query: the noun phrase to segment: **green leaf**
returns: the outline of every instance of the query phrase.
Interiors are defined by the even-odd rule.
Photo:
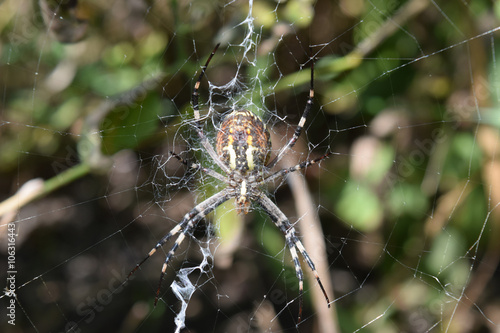
[[[157,132],[160,123],[158,117],[161,113],[161,110],[167,107],[161,103],[160,97],[154,94],[150,94],[141,103],[134,103],[129,106],[125,105],[117,107],[108,114],[101,126],[103,141],[102,146],[103,152],[110,155],[120,150],[130,148],[134,148]]]
[[[382,206],[376,194],[372,189],[361,184],[350,182],[344,188],[341,194],[340,199],[337,205],[337,211],[339,215],[347,224],[351,225],[360,231],[367,232],[374,230],[381,226],[383,214]]]

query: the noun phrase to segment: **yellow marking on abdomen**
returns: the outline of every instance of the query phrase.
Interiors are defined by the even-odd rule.
[[[251,135],[248,135],[247,140],[248,147],[246,151],[246,159],[249,170],[253,170],[255,166],[253,158],[253,151],[257,150],[258,149],[252,146],[253,138]]]
[[[233,147],[233,144],[234,140],[231,134],[228,137],[228,145],[225,147],[223,147],[223,150],[227,150],[229,154],[229,166],[232,170],[236,169],[236,152]]]

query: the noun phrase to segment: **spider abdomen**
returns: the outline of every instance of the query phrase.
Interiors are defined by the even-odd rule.
[[[223,162],[232,170],[237,170],[243,175],[250,171],[262,169],[268,160],[271,149],[270,135],[261,119],[249,111],[244,110],[242,111],[233,111],[224,118],[221,124],[219,132],[217,133],[216,148],[218,154]]]

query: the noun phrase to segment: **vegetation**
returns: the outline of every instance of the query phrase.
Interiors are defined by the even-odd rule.
[[[207,176],[187,170],[169,151],[212,167],[201,150],[192,127],[191,93],[201,68],[216,43],[222,43],[200,88],[207,133],[213,133],[221,114],[233,105],[248,108],[265,119],[273,135],[273,149],[277,150],[293,132],[307,101],[312,53],[315,63],[315,99],[311,117],[290,161],[290,165],[331,152],[331,157],[305,171],[306,187],[296,177],[269,189],[273,198],[305,237],[317,230],[300,209],[301,204],[312,199],[313,209],[304,208],[311,215],[318,214],[323,236],[311,241],[324,247],[326,267],[319,272],[330,288],[331,310],[314,294],[318,288],[314,280],[307,280],[304,320],[299,326],[300,332],[339,331],[393,332],[408,331],[480,332],[498,329],[500,322],[499,288],[500,232],[500,147],[498,106],[500,5],[487,1],[300,1],[204,1],[157,0],[77,1],[41,0],[37,3],[11,0],[0,4],[0,65],[1,103],[0,134],[1,230],[6,233],[11,222],[16,225],[16,326],[0,323],[12,331],[173,331],[181,303],[169,287],[180,270],[196,266],[203,260],[202,250],[211,249],[208,272],[189,275],[196,287],[186,309],[186,332],[296,331],[298,283],[283,236],[262,211],[239,217],[230,201],[195,232],[196,239],[183,246],[167,272],[157,308],[152,308],[159,276],[168,244],[127,281],[127,274],[199,199],[221,188]],[[0,241],[2,267],[8,267],[7,242]],[[226,89],[213,89],[231,82],[238,75]]]

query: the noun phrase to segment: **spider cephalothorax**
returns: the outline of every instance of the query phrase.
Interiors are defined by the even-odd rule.
[[[198,99],[198,90],[206,69],[219,45],[217,45],[206,62],[194,87],[192,99],[195,120],[194,124],[201,144],[210,157],[225,174],[225,175],[196,163],[188,163],[174,153],[171,154],[191,168],[196,170],[200,170],[210,176],[217,179],[226,184],[225,188],[200,203],[184,216],[177,226],[164,236],[148,254],[129,274],[131,275],[150,257],[173,236],[179,234],[174,244],[168,253],[162,268],[155,300],[155,306],[159,297],[162,280],[168,265],[178,247],[199,221],[224,202],[230,199],[235,199],[236,208],[239,213],[247,213],[250,208],[250,203],[254,202],[263,209],[285,236],[286,243],[290,251],[299,283],[299,310],[298,323],[302,315],[303,274],[298,255],[300,253],[312,271],[320,287],[329,306],[329,300],[313,263],[296,233],[295,229],[286,216],[266,194],[263,189],[264,185],[284,176],[289,173],[303,169],[326,158],[329,154],[324,155],[316,159],[303,162],[293,167],[272,171],[273,168],[287,151],[292,148],[299,137],[311,108],[314,95],[313,83],[314,63],[311,57],[311,79],[309,96],[302,116],[291,139],[279,150],[274,158],[269,162],[271,148],[270,135],[265,125],[261,119],[249,111],[243,110],[233,110],[222,121],[216,136],[216,150],[212,145],[203,131],[200,114]]]

